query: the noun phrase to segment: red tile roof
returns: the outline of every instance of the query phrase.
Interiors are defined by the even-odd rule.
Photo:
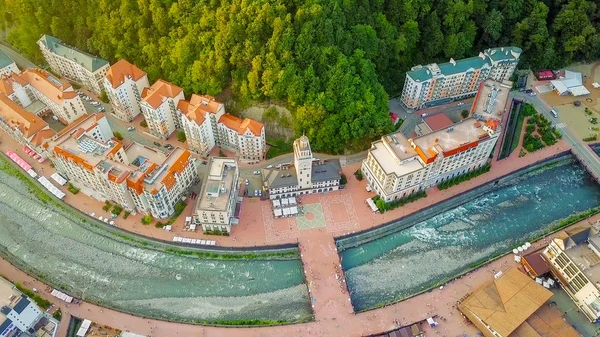
[[[152,108],[156,109],[164,102],[163,98],[174,98],[182,92],[182,88],[161,79],[158,80],[149,88],[144,89],[142,96],[142,101],[148,103]]]
[[[123,59],[121,59],[110,67],[106,75],[113,88],[118,88],[124,81],[126,77],[131,77],[135,82],[141,78],[147,74],[136,66]]]
[[[427,117],[423,119],[426,124],[434,131],[440,130],[448,127],[453,125],[454,124],[450,118],[444,113],[438,113],[438,114]]]
[[[495,119],[488,119],[490,120],[486,121],[485,125],[493,130],[495,130],[497,129],[501,122],[499,120]]]
[[[225,114],[219,119],[219,123],[223,124],[230,129],[237,131],[239,135],[244,134],[248,129],[256,136],[260,136],[264,125],[257,121],[247,118],[243,120],[239,118],[229,114]]]
[[[36,115],[26,110],[11,100],[5,95],[0,93],[0,118],[2,118],[6,124],[12,127],[17,127],[25,137],[29,138],[41,130],[48,126],[48,124]]]

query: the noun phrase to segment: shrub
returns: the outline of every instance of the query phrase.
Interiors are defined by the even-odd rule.
[[[140,126],[146,128],[148,127],[148,125],[146,121],[144,120],[143,119],[140,123]]]
[[[469,113],[468,110],[463,110],[461,113],[461,115],[463,119],[468,117]]]
[[[78,84],[74,82],[70,82],[74,90],[77,90],[81,88],[81,85]],[[56,76],[59,77],[61,76]]]
[[[167,225],[161,222],[157,222],[155,225],[156,228],[163,228]]]
[[[129,217],[130,213],[129,211],[125,211],[123,215],[123,219],[127,219]]]
[[[177,138],[179,142],[185,142],[186,140],[186,136],[184,131],[178,131],[177,134]]]
[[[537,111],[536,111],[534,106],[528,103],[523,105],[522,112],[521,112],[525,117],[538,115],[537,114]]]
[[[45,310],[51,306],[52,304],[51,302],[43,298],[39,295],[31,290],[24,287],[20,284],[16,282],[15,286],[18,290],[30,298],[41,308]]]
[[[58,321],[60,321],[62,317],[62,313],[60,309],[58,309],[58,310],[54,312],[53,317]]]
[[[527,152],[525,150],[521,149],[519,153],[518,157],[521,157],[525,156]]]
[[[69,181],[68,186],[68,191],[72,193],[73,194],[78,194],[80,191],[80,189],[76,187],[71,183]]]
[[[536,125],[534,124],[528,124],[526,128],[526,132],[529,133],[529,134],[534,132],[536,128]]]
[[[110,204],[106,204],[101,208],[105,211],[110,211],[108,210],[112,207],[111,206]]]
[[[119,132],[114,132],[114,136],[119,140],[123,140],[123,137],[121,133]]]
[[[151,223],[152,223],[153,219],[151,215],[145,215],[141,220],[142,224],[147,225]]]
[[[219,149],[219,157],[225,157],[225,153],[221,150],[223,149]]]
[[[340,181],[340,185],[346,185],[347,183],[347,177],[343,174],[341,174]]]
[[[585,110],[585,114],[589,116],[592,115],[592,111],[590,109],[586,107]]]
[[[358,181],[362,181],[363,179],[363,177],[361,169],[357,169],[354,173],[354,175]]]
[[[116,216],[121,215],[119,214],[123,211],[123,207],[117,204],[115,204],[112,209],[112,214],[115,214]]]
[[[109,103],[109,100],[107,94],[103,89],[99,97],[99,99],[104,103]]]
[[[453,178],[443,182],[438,185],[438,190],[443,190],[460,183],[469,180],[487,172],[491,169],[491,163],[486,163],[485,165],[477,169],[462,175]]]
[[[590,123],[593,124],[598,124],[598,119],[595,117],[594,117],[590,119]]]
[[[384,200],[378,197],[376,201],[374,197],[375,204],[381,213],[383,213],[386,211],[394,209],[422,198],[426,197],[427,195],[425,191],[420,191],[409,195],[403,198],[386,203]]]
[[[596,141],[597,139],[597,135],[592,135],[592,136],[584,138],[583,137],[583,141],[588,142],[592,141]]]

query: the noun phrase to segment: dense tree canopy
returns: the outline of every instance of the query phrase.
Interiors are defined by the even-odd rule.
[[[597,58],[600,52],[599,11],[594,1],[580,0],[238,0],[0,0],[0,20],[10,42],[29,56],[39,61],[41,56],[35,43],[43,33],[54,35],[68,43],[112,61],[123,57],[144,69],[152,79],[161,77],[179,84],[188,92],[217,94],[228,88],[240,99],[271,99],[286,102],[295,114],[295,128],[298,133],[306,132],[317,150],[339,153],[350,147],[356,149],[384,133],[392,130],[387,108],[388,95],[398,94],[404,81],[404,72],[413,65],[471,56],[490,46],[515,45],[524,49],[521,66],[535,69],[560,66],[569,62]]]

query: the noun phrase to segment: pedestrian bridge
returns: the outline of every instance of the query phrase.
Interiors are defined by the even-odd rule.
[[[594,178],[596,181],[600,183],[600,158],[596,154],[592,148],[586,145],[581,146],[574,146],[571,148],[571,152],[587,170]]]

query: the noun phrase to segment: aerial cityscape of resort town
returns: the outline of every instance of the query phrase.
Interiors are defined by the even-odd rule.
[[[517,70],[523,51],[517,46],[489,48],[472,57],[411,67],[406,73],[402,92],[388,103],[394,131],[376,138],[366,151],[336,155],[314,152],[308,134],[289,134],[285,146],[271,141],[269,120],[231,108],[217,97],[191,92],[160,78],[151,83],[147,72],[122,58],[113,64],[45,34],[37,42],[47,66],[37,67],[8,45],[0,44],[0,148],[3,152],[0,173],[0,337],[31,336],[419,336],[553,337],[600,336],[600,245],[600,144],[596,144],[600,109],[600,62],[539,71]]]

